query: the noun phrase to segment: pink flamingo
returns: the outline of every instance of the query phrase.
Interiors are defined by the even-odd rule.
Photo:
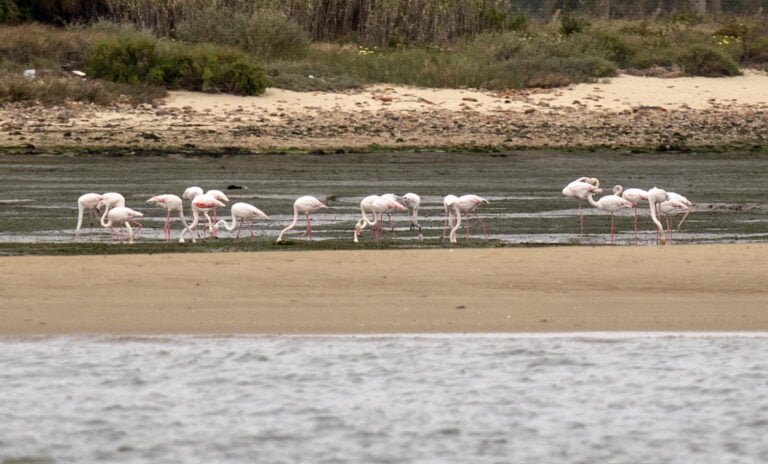
[[[639,242],[638,241],[638,224],[637,207],[640,202],[648,200],[648,191],[637,188],[630,188],[622,191],[621,196],[630,202],[634,211],[633,223],[635,238],[635,243]]]
[[[328,207],[313,196],[302,196],[295,201],[293,209],[294,211],[293,221],[285,228],[281,231],[276,241],[278,243],[282,242],[282,238],[285,233],[296,226],[300,214],[305,215],[307,223],[307,227],[304,234],[308,236],[311,241],[312,237],[312,231],[310,213],[322,208],[326,208]]]
[[[137,233],[141,230],[142,225],[134,219],[143,216],[143,214],[130,208],[123,206],[118,206],[113,208],[107,208],[101,218],[101,223],[102,227],[109,228],[112,232],[114,224],[121,224],[126,228],[128,235],[128,243],[130,244],[134,243],[134,234],[130,224],[136,225],[138,229]],[[122,244],[122,235],[119,240]]]
[[[407,193],[401,198],[403,199],[402,203],[409,209],[410,230],[417,232],[420,241],[424,240],[422,233],[422,229],[418,222],[418,213],[421,201],[420,196],[414,193]]]
[[[243,224],[247,222],[250,232],[252,238],[255,237],[251,222],[252,219],[257,218],[269,219],[269,216],[265,214],[262,210],[250,204],[242,202],[239,202],[232,205],[231,210],[232,220],[232,224],[229,226],[225,220],[219,220],[213,227],[215,231],[222,226],[227,230],[231,232],[237,229],[237,232],[235,238],[239,239],[240,232]],[[240,221],[238,225],[238,220]]]
[[[579,206],[580,235],[584,234],[583,227],[584,223],[583,214],[583,200],[587,199],[587,198],[590,193],[595,194],[602,193],[602,189],[599,188],[599,181],[597,178],[581,177],[569,183],[562,191],[562,194],[570,198],[577,198]]]
[[[656,187],[654,187],[648,190],[648,199],[651,218],[657,229],[657,244],[666,244],[666,238],[663,233],[664,227],[658,219],[659,209],[659,205],[669,199],[667,192]]]
[[[443,239],[444,241],[447,232],[453,225],[453,220],[455,209],[455,205],[458,200],[458,196],[451,194],[444,196],[443,204],[445,215],[444,227],[443,232]],[[452,239],[449,233],[449,239],[450,243],[456,243],[455,236]]]
[[[184,243],[184,235],[188,230],[194,244],[196,241],[194,231],[198,224],[201,212],[205,217],[208,223],[208,229],[212,234],[213,228],[212,220],[208,212],[213,208],[226,206],[222,202],[207,194],[201,194],[203,195],[198,195],[193,199],[191,204],[193,220],[182,232],[180,238],[179,243]]]
[[[88,193],[81,195],[78,199],[78,216],[76,228],[76,240],[79,239],[79,235],[82,224],[84,213],[87,209],[90,217],[91,227],[93,227],[93,222],[100,218],[96,215],[100,213],[98,209],[99,204],[102,200],[102,195],[95,193]]]
[[[667,224],[667,238],[670,244],[672,243],[672,229],[671,216],[682,214],[683,216],[677,227],[679,231],[682,224],[692,210],[693,204],[685,197],[679,194],[672,192],[667,192],[668,199],[658,205],[659,213],[665,216]]]
[[[167,210],[166,220],[163,229],[166,241],[167,243],[171,238],[171,212],[176,210],[185,229],[188,225],[183,213],[183,202],[181,198],[173,194],[164,194],[162,195],[155,196],[147,200],[147,202],[164,208]]]
[[[396,200],[392,199],[393,195],[388,194],[380,196],[372,195],[364,198],[361,202],[361,206],[362,218],[356,223],[354,234],[354,242],[357,243],[359,235],[362,233],[362,229],[367,225],[373,227],[375,240],[378,241],[380,236],[382,215],[390,213],[395,210],[406,210],[407,208]],[[369,212],[373,214],[373,221],[369,220],[367,214]]]
[[[486,239],[488,239],[487,230],[486,226],[477,213],[476,208],[483,203],[488,203],[490,202],[486,199],[473,194],[467,194],[458,198],[455,205],[461,213],[467,213],[466,236],[468,240],[470,231],[470,218],[473,213],[480,224]]]
[[[614,194],[602,196],[597,202],[593,199],[593,193],[589,193],[587,197],[590,204],[595,207],[603,211],[608,211],[611,215],[611,228],[610,228],[611,244],[614,240],[614,214],[624,208],[631,208],[632,206],[631,202],[622,198],[620,195],[622,190],[622,186],[616,185],[613,189]]]

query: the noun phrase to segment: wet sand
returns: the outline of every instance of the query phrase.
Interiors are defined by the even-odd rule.
[[[474,332],[645,331],[768,331],[768,244],[725,244],[654,247],[596,247],[280,252],[0,258],[0,295],[0,334],[63,334],[86,333],[136,334],[232,334]]]

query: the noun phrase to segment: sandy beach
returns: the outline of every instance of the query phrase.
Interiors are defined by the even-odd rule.
[[[746,70],[743,76],[724,78],[681,77],[661,78],[624,75],[594,83],[555,89],[533,89],[495,92],[466,89],[429,89],[382,85],[336,93],[322,92],[294,92],[270,87],[263,96],[251,97],[174,91],[155,105],[102,107],[73,103],[59,107],[7,105],[0,108],[0,146],[43,150],[47,147],[80,147],[209,148],[232,147],[260,151],[295,149],[350,149],[467,146],[481,146],[521,148],[572,147],[634,147],[646,149],[678,149],[726,145],[749,146],[766,144],[768,131],[768,76],[765,72]]]
[[[768,272],[768,244],[660,247],[579,247],[431,250],[275,252],[49,257],[8,257],[1,259],[0,334],[63,334],[86,333],[147,334],[283,334],[336,333],[644,331],[768,331],[768,292],[764,283]]]

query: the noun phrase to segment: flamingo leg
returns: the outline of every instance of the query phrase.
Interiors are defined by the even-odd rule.
[[[251,220],[248,220],[248,225],[250,233],[251,239],[254,239],[255,237],[255,232],[253,228],[253,225]]]
[[[684,214],[680,222],[678,223],[677,228],[679,232],[683,223],[690,213],[692,211],[688,210],[684,213]]]
[[[637,204],[633,204],[634,212],[633,223],[635,239],[635,243],[637,246],[638,242],[638,225],[637,208]]]
[[[311,241],[312,239],[312,219],[310,219],[309,214],[309,213],[306,214],[307,218],[307,229],[304,233],[304,235],[308,236]]]
[[[583,236],[584,232],[584,227],[583,208],[582,201],[579,197],[578,201],[579,205],[579,213],[580,233],[580,237]]]
[[[487,228],[485,224],[476,212],[475,215],[475,216],[479,223],[480,223],[481,229],[483,231],[484,237],[486,240],[490,237],[488,237]]]
[[[171,227],[170,223],[171,221],[170,214],[171,212],[169,208],[167,211],[166,221],[164,227],[164,231],[166,242],[170,242],[170,238],[171,234],[170,231]]]

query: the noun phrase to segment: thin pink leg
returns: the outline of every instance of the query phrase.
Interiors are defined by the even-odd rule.
[[[312,240],[312,219],[309,218],[309,213],[307,213],[307,229],[305,233],[303,234],[309,236],[309,239]]]
[[[580,236],[583,236],[584,232],[584,222],[583,213],[582,200],[578,198],[579,206],[579,212],[580,232]]]
[[[637,210],[637,206],[635,203],[634,208],[634,216],[633,223],[634,225],[635,243],[637,246],[639,238],[638,235],[638,223]]]

